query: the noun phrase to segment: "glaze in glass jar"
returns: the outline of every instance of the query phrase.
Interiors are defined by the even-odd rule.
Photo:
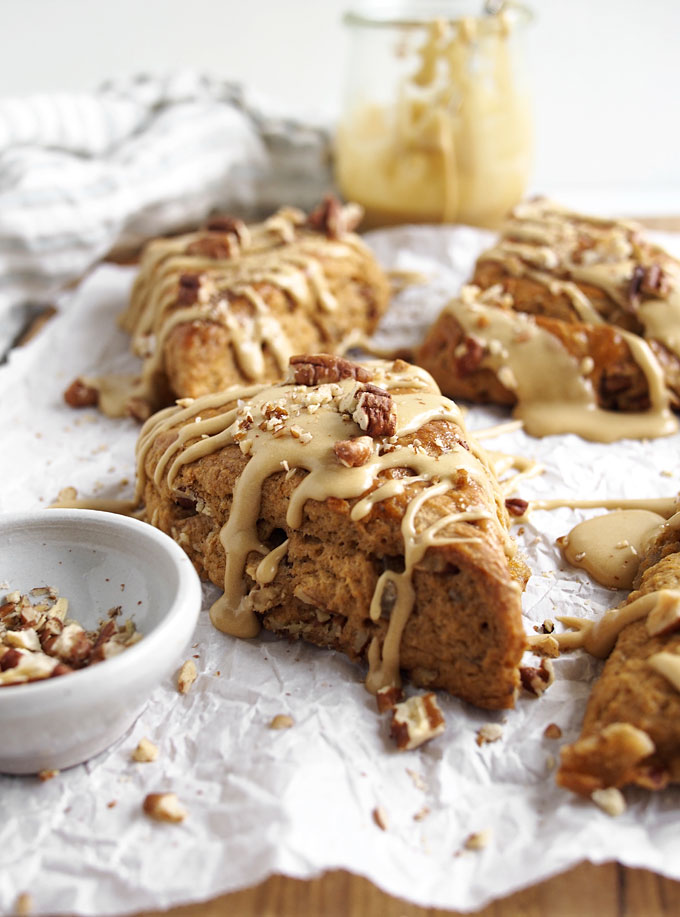
[[[403,4],[367,3],[344,17],[351,36],[344,105],[337,133],[335,153],[336,180],[343,196],[365,207],[364,228],[414,222],[458,222],[495,228],[510,208],[520,200],[526,190],[532,162],[533,138],[529,83],[524,37],[531,15],[525,7],[507,3],[473,13],[470,2],[421,2]]]

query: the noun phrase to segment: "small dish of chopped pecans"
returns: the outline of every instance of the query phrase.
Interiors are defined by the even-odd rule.
[[[122,606],[111,607],[96,630],[87,631],[80,623],[67,616],[69,599],[59,595],[56,587],[35,587],[27,594],[21,594],[17,591],[7,593],[0,607],[0,686],[14,685],[67,674],[115,655],[138,641],[143,636],[130,618],[120,625],[116,620],[122,613]]]
[[[107,748],[133,724],[154,688],[170,675],[193,633],[201,605],[200,580],[186,554],[173,540],[152,526],[130,517],[95,510],[54,509],[0,515],[0,714],[0,773],[25,774],[59,770],[82,762]]]

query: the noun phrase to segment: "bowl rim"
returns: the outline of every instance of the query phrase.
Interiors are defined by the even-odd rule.
[[[185,631],[188,639],[196,625],[202,605],[201,581],[189,557],[171,537],[152,525],[133,517],[100,510],[46,508],[39,510],[0,513],[0,537],[7,528],[21,525],[39,532],[58,523],[76,526],[88,523],[111,530],[131,531],[152,543],[170,557],[177,574],[177,586],[173,600],[159,621],[139,641],[116,656],[60,677],[42,679],[31,682],[0,686],[0,717],[4,708],[14,708],[25,700],[32,702],[48,696],[53,700],[58,693],[70,694],[75,689],[85,692],[88,687],[94,687],[103,677],[110,678],[112,687],[122,687],[128,683],[137,682],[136,673],[144,670],[144,660],[150,656],[166,658],[166,641],[176,630]]]

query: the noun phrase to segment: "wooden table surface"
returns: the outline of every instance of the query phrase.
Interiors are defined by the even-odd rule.
[[[590,917],[677,917],[680,913],[680,882],[667,879],[646,870],[632,869],[613,863],[596,866],[585,862],[562,874],[493,903],[475,913],[484,917]],[[216,917],[227,914],[236,917],[441,917],[461,912],[420,907],[387,895],[367,880],[344,871],[333,871],[311,881],[297,880],[282,876],[273,876],[257,886],[213,899],[204,903],[183,906],[160,912],[175,917]],[[680,217],[635,218],[651,229],[680,231]]]

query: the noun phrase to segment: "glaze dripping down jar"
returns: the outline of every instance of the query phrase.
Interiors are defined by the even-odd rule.
[[[336,178],[341,194],[365,207],[364,228],[407,223],[457,222],[494,228],[525,193],[532,162],[533,134],[525,37],[531,15],[525,7],[508,3],[484,10],[459,1],[388,4],[373,1],[345,15],[350,41],[344,103],[336,140]]]

